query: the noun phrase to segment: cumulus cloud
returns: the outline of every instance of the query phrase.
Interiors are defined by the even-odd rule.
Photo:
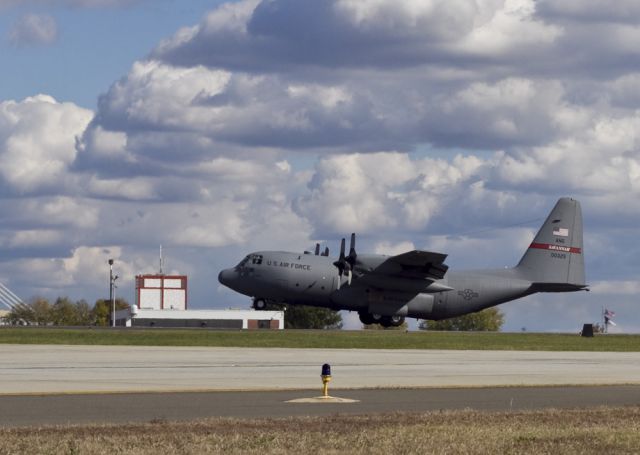
[[[16,22],[12,26],[9,32],[8,38],[11,44],[15,46],[27,46],[48,45],[53,43],[57,39],[58,33],[57,23],[53,17],[48,15],[28,14],[23,16]]]
[[[437,89],[429,83],[429,77],[411,78],[396,92],[391,92],[386,76],[375,74],[365,82],[347,77],[337,84],[307,83],[288,80],[285,76],[269,74],[259,76],[197,67],[187,69],[170,66],[155,61],[137,62],[129,74],[114,85],[100,100],[98,113],[79,146],[84,150],[77,165],[83,165],[86,160],[102,163],[103,172],[145,165],[157,165],[159,160],[197,161],[205,157],[236,154],[264,155],[268,150],[353,151],[376,151],[399,147],[408,150],[424,142],[446,147],[470,146],[484,148],[538,144],[585,125],[580,107],[570,103],[560,82],[510,78],[491,83],[480,83]]]
[[[599,0],[566,0],[561,2],[557,2],[552,0],[543,0],[538,2],[538,14],[543,17],[554,18],[561,18],[579,23],[607,22],[616,23],[636,23],[637,16],[640,16],[640,4],[633,0],[621,0],[616,2],[615,8],[611,8],[608,4]]]
[[[555,24],[539,15],[533,2],[526,0],[495,1],[478,6],[475,2],[386,2],[295,2],[280,0],[267,2],[247,1],[223,5],[208,14],[200,25],[182,30],[156,48],[150,59],[138,63],[102,97],[93,128],[121,134],[128,146],[119,148],[127,167],[173,156],[196,161],[210,155],[260,154],[265,151],[302,150],[317,152],[363,152],[385,150],[410,151],[423,143],[445,148],[512,149],[524,146],[542,146],[590,126],[589,100],[582,93],[594,93],[600,86],[563,83],[565,68],[554,73],[555,64],[563,65],[565,45],[564,23]],[[85,134],[86,157],[98,157],[101,145],[91,146],[93,129]],[[622,56],[620,48],[608,44],[601,54]],[[395,46],[389,58],[379,54],[385,46]],[[117,165],[104,163],[103,173]],[[634,83],[628,78],[619,82],[620,86]],[[456,23],[441,27],[444,18]],[[407,45],[415,42],[427,50]],[[365,57],[380,66],[362,61]]]
[[[0,0],[0,10],[18,6],[65,6],[83,8],[92,8],[115,7],[131,5],[145,0]]]
[[[158,46],[154,55],[171,63],[190,66],[196,63],[245,71],[275,71],[277,66],[284,64],[293,68],[310,67],[354,67],[362,65],[386,68],[399,68],[424,65],[428,63],[444,63],[446,54],[458,59],[466,55],[481,57],[517,54],[516,50],[534,49],[531,45],[548,45],[560,34],[559,27],[545,24],[535,17],[535,3],[530,0],[512,0],[478,3],[470,0],[414,2],[337,0],[330,2],[302,2],[290,0],[265,1],[245,0],[232,6],[226,5],[213,12],[198,26],[182,30]]]
[[[400,242],[396,244],[391,243],[386,241],[378,242],[374,247],[374,254],[394,255],[401,254],[405,252],[415,250],[416,248],[412,242],[406,241]]]
[[[451,162],[426,158],[413,161],[407,153],[384,153],[340,155],[320,160],[309,184],[309,193],[298,198],[295,203],[296,211],[312,221],[319,232],[324,234],[355,231],[367,233],[400,229],[405,232],[423,230],[444,205],[456,198],[460,190],[478,178],[479,171],[486,163],[474,157],[458,156]]]
[[[104,281],[104,273],[84,274],[85,267],[101,270],[108,254],[116,255],[127,274],[149,269],[146,257],[161,243],[184,257],[175,262],[198,283],[189,294],[206,300],[214,274],[250,251],[271,248],[298,251],[312,249],[316,241],[326,242],[334,252],[339,238],[356,231],[360,251],[393,254],[419,247],[450,254],[447,261],[454,268],[513,266],[559,196],[575,196],[584,203],[588,275],[599,277],[595,289],[608,293],[621,287],[632,293],[634,277],[624,272],[640,265],[635,231],[640,214],[635,210],[640,186],[638,124],[637,11],[631,2],[622,3],[625,13],[592,14],[576,2],[335,0],[325,2],[247,0],[219,5],[198,24],[180,30],[134,64],[100,98],[95,114],[68,103],[60,103],[43,95],[19,102],[0,102],[0,181],[6,197],[0,199],[0,243],[25,268],[72,286]],[[561,324],[585,318],[598,303],[590,299],[585,308],[565,296],[557,300],[534,297],[507,313],[514,324],[528,324],[551,308],[569,315]],[[59,5],[98,6],[96,2],[60,2]]]
[[[62,190],[70,183],[67,179],[69,166],[74,162],[76,155],[75,138],[83,132],[93,115],[91,111],[79,107],[71,103],[59,103],[50,96],[38,95],[19,102],[13,101],[0,101],[0,180],[4,186],[14,193],[31,193],[50,189],[54,187],[58,190]]]
[[[503,157],[500,165],[496,169],[499,178],[514,188],[540,187],[544,185],[552,192],[566,187],[581,192],[600,192],[620,195],[624,194],[637,195],[640,188],[640,139],[638,135],[639,118],[636,112],[620,116],[606,116],[594,114],[582,132],[563,137],[545,146],[520,151]]]
[[[22,275],[20,281],[27,280],[39,294],[62,293],[68,292],[80,286],[99,286],[105,282],[105,272],[108,273],[107,258],[112,258],[116,260],[120,276],[119,284],[125,281],[132,281],[135,275],[135,269],[132,262],[123,257],[122,247],[116,246],[109,246],[105,247],[76,247],[69,257],[52,259],[40,258],[33,258],[18,260],[14,265]],[[107,289],[108,287],[108,274],[107,279]]]

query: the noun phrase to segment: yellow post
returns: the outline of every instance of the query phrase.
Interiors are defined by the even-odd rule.
[[[321,376],[323,384],[323,395],[324,399],[329,397],[328,392],[328,385],[331,380],[331,372],[330,365],[325,363],[322,367],[322,371]]]
[[[331,379],[331,376],[322,376],[323,386],[323,397],[329,397],[328,392],[328,385]]]

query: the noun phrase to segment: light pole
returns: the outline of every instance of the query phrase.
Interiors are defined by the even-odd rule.
[[[116,311],[115,302],[116,298],[115,293],[115,289],[118,287],[115,285],[115,281],[119,278],[116,274],[113,278],[113,291],[112,304],[113,318],[112,327],[116,328],[116,316],[115,318]]]
[[[113,266],[114,260],[109,258],[108,262],[110,266],[110,300],[112,307],[112,327],[116,327],[115,310],[115,281],[119,277],[113,275]]]

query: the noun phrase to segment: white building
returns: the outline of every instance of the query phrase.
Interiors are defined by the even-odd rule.
[[[136,305],[138,309],[165,310],[163,309],[180,310],[187,310],[187,276],[183,275],[170,275],[158,274],[156,275],[140,275],[136,276]]]
[[[116,312],[116,324],[120,326],[133,327],[195,328],[240,329],[284,329],[284,311],[230,310],[201,310],[139,309],[135,306],[129,309]]]

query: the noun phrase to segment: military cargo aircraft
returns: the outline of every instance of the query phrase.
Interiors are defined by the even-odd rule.
[[[219,275],[220,283],[238,292],[253,298],[253,308],[263,310],[267,303],[301,304],[341,310],[357,311],[363,324],[378,323],[385,327],[402,325],[406,317],[439,320],[474,312],[539,292],[568,292],[586,290],[584,266],[582,215],[579,201],[561,197],[517,265],[511,268],[464,271],[450,271],[445,263],[446,254],[420,250],[409,251],[395,256],[356,253],[355,234],[351,235],[349,253],[345,253],[345,238],[342,242],[338,258],[330,258],[328,248],[321,252],[318,243],[314,252],[257,251],[248,255],[235,267],[223,270]]]

